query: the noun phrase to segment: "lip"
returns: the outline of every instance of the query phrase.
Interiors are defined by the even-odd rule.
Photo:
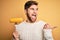
[[[37,16],[32,16],[33,19],[37,18],[35,17]]]
[[[34,14],[31,15],[36,17],[36,15]]]

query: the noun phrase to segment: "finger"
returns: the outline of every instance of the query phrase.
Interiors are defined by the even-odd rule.
[[[46,26],[48,27],[52,26],[51,25],[47,23]]]
[[[58,28],[56,27],[58,26],[54,26],[54,27],[51,28],[53,29]]]
[[[45,30],[47,26],[47,25],[45,23],[44,28]]]
[[[48,28],[49,30],[50,26],[47,22],[46,27],[47,30]]]

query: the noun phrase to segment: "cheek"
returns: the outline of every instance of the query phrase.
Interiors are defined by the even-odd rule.
[[[29,9],[28,11],[30,14],[34,13],[32,12],[34,11]]]
[[[29,10],[28,13],[30,17],[32,16],[33,12],[32,10]]]

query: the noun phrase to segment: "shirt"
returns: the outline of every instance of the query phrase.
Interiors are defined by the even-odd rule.
[[[51,34],[51,29],[43,29],[43,28],[46,23],[47,22],[41,21],[33,23],[28,23],[24,21],[24,22],[21,23],[17,25],[15,25],[16,29],[16,30],[20,35],[20,39],[23,40],[53,40],[52,33]],[[49,33],[49,34],[48,35],[48,33]]]

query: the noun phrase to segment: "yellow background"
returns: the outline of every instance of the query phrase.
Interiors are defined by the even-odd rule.
[[[10,23],[9,20],[10,18],[15,17],[22,17],[24,20],[26,18],[24,12],[24,3],[28,0],[0,0],[0,40],[11,40],[12,38],[12,32],[13,32],[15,28],[14,29],[14,24]],[[53,30],[53,32],[54,40],[60,40],[60,0],[36,0],[39,4],[39,10],[38,15],[39,13],[38,18],[38,20],[43,20],[54,26],[57,26],[57,28]]]

